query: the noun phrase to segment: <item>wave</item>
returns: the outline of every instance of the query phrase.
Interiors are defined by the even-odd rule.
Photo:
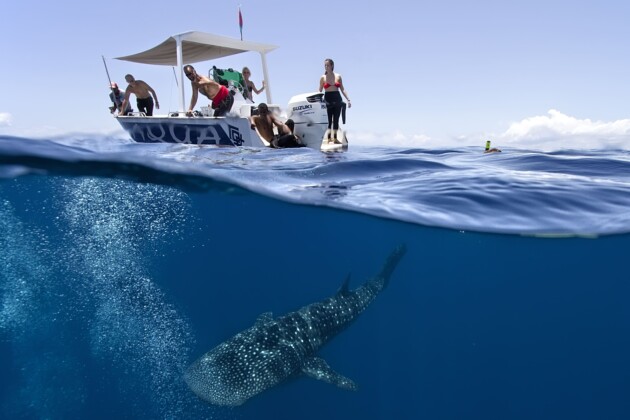
[[[167,144],[138,144],[120,138],[76,136],[46,140],[0,137],[0,178],[9,179],[29,174],[122,178],[140,183],[167,185],[189,192],[216,190],[238,193],[255,193],[301,205],[324,206],[429,226],[485,232],[536,235],[604,235],[630,232],[630,217],[626,210],[630,205],[630,153],[622,150],[592,151],[567,150],[550,153],[506,148],[502,153],[484,154],[481,148],[439,149],[432,150],[388,147],[370,148],[353,147],[346,153],[323,153],[310,149],[282,150],[246,148],[224,148]]]

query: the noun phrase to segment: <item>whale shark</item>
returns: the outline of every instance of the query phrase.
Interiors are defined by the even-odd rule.
[[[252,327],[240,332],[203,355],[191,364],[184,373],[184,378],[188,386],[196,395],[210,404],[224,406],[239,406],[254,396],[283,382],[303,374],[335,385],[343,389],[356,390],[357,386],[352,380],[334,371],[325,360],[316,356],[317,351],[335,336],[345,329],[363,312],[383,289],[387,287],[391,275],[406,251],[406,245],[400,245],[391,252],[378,275],[372,278],[354,290],[349,290],[350,276],[347,277],[336,294],[322,301],[312,303],[297,310],[276,318],[270,313],[261,314]]]

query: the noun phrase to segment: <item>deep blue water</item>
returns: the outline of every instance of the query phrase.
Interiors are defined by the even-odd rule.
[[[268,150],[135,144],[112,138],[70,136],[49,141],[0,137],[0,418],[426,419],[628,418],[630,414],[630,271],[630,153],[626,151],[563,151],[554,153],[514,150],[484,156],[480,149],[440,150],[381,148],[326,154],[311,150]],[[353,288],[377,273],[390,250],[404,242],[409,249],[387,288],[353,325],[330,342],[320,354],[334,369],[359,384],[355,393],[304,376],[263,393],[237,408],[214,407],[198,399],[181,379],[186,366],[211,348],[254,323],[259,314],[273,310],[275,317],[334,294],[350,272]]]

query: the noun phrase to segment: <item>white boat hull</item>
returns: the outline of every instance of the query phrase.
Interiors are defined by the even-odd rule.
[[[255,131],[251,129],[248,117],[213,117],[155,116],[150,117],[142,116],[120,116],[116,118],[121,125],[129,134],[133,141],[144,143],[172,143],[206,145],[264,147],[265,145]]]

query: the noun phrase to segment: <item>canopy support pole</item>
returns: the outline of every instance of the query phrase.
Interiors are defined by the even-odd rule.
[[[182,36],[178,35],[174,37],[176,42],[177,66],[178,66],[180,83],[179,84],[180,93],[179,104],[179,113],[185,113],[185,99],[183,77],[184,74],[183,69],[183,57]]]
[[[261,56],[262,62],[263,75],[265,83],[265,91],[267,102],[267,104],[272,104],[272,97],[271,92],[270,81],[268,75],[267,65],[266,60],[266,53],[264,52],[260,52]]]

